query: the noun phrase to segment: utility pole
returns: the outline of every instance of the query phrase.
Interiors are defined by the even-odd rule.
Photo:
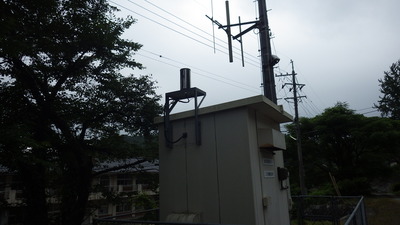
[[[285,83],[284,86],[287,85],[292,85],[293,93],[293,97],[284,98],[286,99],[284,100],[293,99],[294,101],[295,116],[294,121],[296,133],[296,138],[297,152],[298,158],[299,174],[299,178],[301,194],[303,195],[307,195],[307,191],[305,183],[305,174],[303,160],[301,144],[301,133],[299,121],[298,105],[298,101],[301,97],[302,98],[307,96],[299,96],[298,97],[297,92],[298,87],[299,89],[303,88],[306,84],[297,84],[296,81],[295,77],[297,74],[295,73],[293,60],[291,60],[292,69],[292,73],[290,74],[285,74],[277,75],[277,77],[282,76],[292,76],[292,83]]]

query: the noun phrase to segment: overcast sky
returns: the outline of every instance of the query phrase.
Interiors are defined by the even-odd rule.
[[[378,79],[383,78],[383,72],[389,70],[390,65],[400,59],[400,0],[382,0],[378,1],[368,0],[267,0],[269,25],[273,35],[271,51],[281,59],[274,74],[291,73],[290,60],[293,60],[298,82],[305,85],[299,95],[306,96],[300,104],[300,117],[312,117],[338,102],[347,102],[352,109],[367,116],[380,115],[372,107],[378,100],[380,95]],[[192,70],[192,87],[197,87],[208,92],[202,107],[262,94],[258,35],[258,30],[252,31],[243,36],[245,60],[245,67],[241,66],[240,45],[234,40],[234,63],[229,63],[227,49],[227,37],[225,32],[213,24],[205,15],[212,16],[222,24],[226,25],[225,0],[110,0],[110,4],[114,5],[121,9],[120,16],[130,15],[138,21],[124,34],[124,38],[140,43],[144,46],[135,56],[136,60],[144,65],[147,69],[133,71],[134,74],[152,74],[159,87],[156,91],[163,96],[168,92],[179,90],[179,70],[186,67]],[[249,0],[230,0],[231,23],[237,23],[239,15],[242,22],[253,21],[258,17],[257,1]],[[282,89],[282,84],[290,82],[289,77],[280,77],[275,80],[278,99],[278,104],[282,104],[287,112],[294,115],[293,104],[283,99],[294,96],[287,86]],[[176,110],[191,109],[193,104],[181,104]],[[240,33],[238,28],[233,28],[232,34]],[[215,37],[215,51],[213,41]]]

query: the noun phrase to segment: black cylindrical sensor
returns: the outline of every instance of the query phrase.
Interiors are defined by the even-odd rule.
[[[188,68],[184,68],[180,69],[180,88],[181,90],[185,89],[189,89],[191,85],[190,82],[190,69]]]

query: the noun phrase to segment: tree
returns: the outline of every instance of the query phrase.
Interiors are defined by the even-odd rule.
[[[380,87],[380,91],[383,95],[378,102],[378,104],[374,104],[374,107],[380,111],[383,116],[388,116],[393,119],[400,120],[400,60],[392,64],[389,71],[385,71],[383,79],[379,79]]]
[[[115,17],[113,13],[117,9],[111,6],[104,0],[79,0],[75,1],[53,0],[0,0],[0,25],[2,29],[0,39],[0,163],[8,168],[17,172],[23,184],[27,208],[26,224],[50,224],[47,211],[48,188],[54,189],[56,194],[60,196],[60,224],[82,224],[90,191],[94,158],[103,157],[116,157],[123,146],[107,144],[119,139],[121,131],[150,138],[154,130],[152,119],[159,114],[161,109],[158,103],[160,98],[155,92],[155,82],[148,76],[123,76],[119,71],[124,68],[139,69],[143,66],[134,60],[133,55],[142,45],[121,38],[122,33],[135,22],[132,18],[123,19]]]
[[[370,187],[370,181],[387,177],[390,173],[389,165],[397,159],[400,154],[400,125],[399,121],[387,118],[370,117],[366,117],[349,109],[347,103],[338,103],[333,107],[325,109],[323,113],[312,118],[301,118],[300,123],[300,127],[302,131],[302,146],[304,155],[304,164],[306,172],[306,181],[308,188],[315,189],[328,186],[332,187],[331,182],[329,174],[335,177],[343,194],[364,194],[368,192]],[[288,167],[291,171],[291,174],[296,174],[297,165],[295,162],[297,158],[295,144],[290,138],[287,138],[288,144],[288,151],[286,157]],[[291,124],[288,128],[290,134],[294,134],[294,128]],[[333,189],[331,187],[330,194],[334,194]],[[293,183],[298,182],[295,178]]]

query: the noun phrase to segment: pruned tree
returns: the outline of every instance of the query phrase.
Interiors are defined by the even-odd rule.
[[[140,44],[121,38],[124,31],[135,22],[132,18],[123,19],[117,18],[113,14],[117,9],[111,6],[104,0],[79,0],[75,1],[53,0],[0,0],[0,7],[0,80],[0,164],[17,172],[23,183],[27,209],[26,224],[50,224],[47,208],[48,189],[54,189],[59,196],[61,206],[60,211],[59,224],[82,224],[90,191],[93,163],[95,157],[114,157],[122,147],[109,142],[119,140],[120,132],[150,137],[154,129],[152,119],[160,113],[159,97],[155,92],[155,82],[148,76],[121,75],[122,68],[139,69],[143,66],[134,60],[134,52],[141,48]]]
[[[383,79],[379,79],[380,87],[380,91],[383,96],[380,96],[380,101],[379,99],[378,104],[374,104],[374,107],[380,111],[383,116],[388,116],[393,119],[400,120],[400,60],[391,65],[389,71],[385,71]]]

